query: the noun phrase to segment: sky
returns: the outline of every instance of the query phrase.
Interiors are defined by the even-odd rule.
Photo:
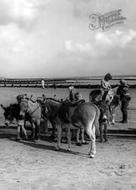
[[[105,74],[109,72],[113,75],[136,75],[136,66],[135,62],[136,58],[136,13],[135,9],[136,5],[136,0],[56,0],[0,0],[0,77],[18,78],[29,77],[59,78],[68,77],[96,76]],[[126,19],[123,24],[115,25],[105,31],[100,28],[93,30],[89,30],[89,22],[90,24],[89,16],[96,13],[103,14],[119,9],[123,9],[121,13]]]

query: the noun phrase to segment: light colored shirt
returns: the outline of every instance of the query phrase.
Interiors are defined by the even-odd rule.
[[[41,81],[42,87],[43,88],[44,88],[45,82],[44,80]]]
[[[105,81],[104,78],[101,82],[101,88],[104,90],[110,90],[111,88],[110,82],[109,81]]]

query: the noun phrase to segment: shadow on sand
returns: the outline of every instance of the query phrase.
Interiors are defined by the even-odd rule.
[[[66,149],[61,148],[58,150],[57,151],[54,145],[48,145],[44,143],[48,141],[42,141],[41,141],[37,143],[38,142],[28,141],[21,140],[21,141],[18,142],[21,143],[27,146],[29,146],[33,148],[41,149],[45,150],[49,150],[53,151],[58,152],[69,154],[76,155],[84,157],[87,157],[87,154],[75,151],[71,151],[70,149],[70,151]],[[44,144],[41,143],[43,142]]]
[[[23,140],[17,141],[16,129],[9,129],[3,128],[5,129],[0,129],[0,138],[3,139],[1,138],[6,138],[10,140],[15,142],[15,141],[19,143],[23,144],[27,146],[29,146],[33,148],[47,150],[55,151],[68,154],[78,155],[83,157],[87,157],[87,154],[85,154],[80,152],[74,151],[70,151],[72,150],[68,151],[69,150],[61,148],[58,150],[56,150],[55,144],[56,146],[56,141],[55,141],[49,136],[43,135],[39,138],[41,138],[41,140],[37,142],[32,141],[31,139],[25,140]],[[51,144],[48,143],[53,143],[53,145]],[[46,144],[47,143],[49,144]]]

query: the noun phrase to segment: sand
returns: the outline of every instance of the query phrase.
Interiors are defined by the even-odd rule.
[[[81,147],[76,146],[75,144],[72,144],[72,152],[66,152],[66,144],[62,144],[62,151],[55,151],[55,143],[42,140],[35,144],[35,143],[26,141],[18,142],[14,141],[14,138],[1,138],[0,141],[0,190],[64,190],[84,190],[82,189],[91,190],[136,190],[136,143],[135,139],[115,138],[111,137],[108,143],[104,143],[102,144],[97,142],[97,152],[96,157],[92,159],[88,157],[87,153],[89,149],[89,145],[84,145]]]

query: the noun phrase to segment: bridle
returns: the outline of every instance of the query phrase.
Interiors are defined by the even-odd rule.
[[[40,105],[39,103],[38,106],[32,111],[29,107],[29,102],[26,100],[22,100],[21,103],[27,103],[26,110],[23,112],[29,113],[27,114],[31,115],[39,109]]]

